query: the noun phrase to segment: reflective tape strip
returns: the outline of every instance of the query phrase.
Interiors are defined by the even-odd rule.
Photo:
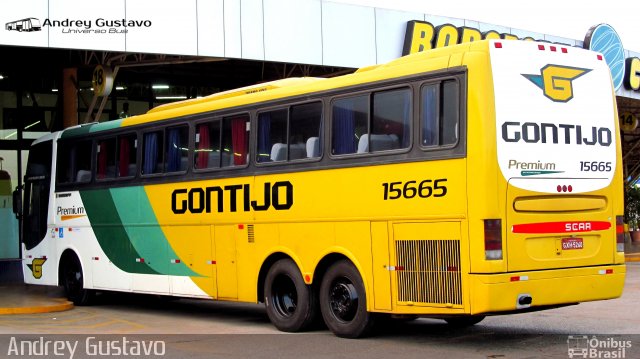
[[[387,266],[387,269],[390,271],[404,271],[404,266]]]

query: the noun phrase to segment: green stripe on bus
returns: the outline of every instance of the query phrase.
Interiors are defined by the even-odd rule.
[[[80,127],[71,128],[62,132],[61,138],[65,138],[81,136],[92,133],[119,128],[122,124],[122,120],[114,120],[100,123],[84,125]]]
[[[110,193],[120,218],[133,246],[149,266],[158,272],[164,274],[180,276],[200,276],[182,262],[172,264],[171,260],[180,259],[173,249],[160,227],[143,186],[137,187],[127,187],[111,189]]]
[[[135,260],[139,258],[143,258],[132,245],[127,233],[123,227],[115,204],[108,189],[98,190],[79,191],[87,214],[97,239],[102,249],[113,264],[120,269],[129,273],[160,274],[145,263],[139,263]]]

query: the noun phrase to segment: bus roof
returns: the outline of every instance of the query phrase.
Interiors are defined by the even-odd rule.
[[[206,103],[218,100],[275,89],[289,86],[302,85],[308,84],[316,81],[325,80],[324,78],[301,77],[303,78],[296,77],[277,80],[230,90],[212,94],[204,97],[175,102],[164,104],[149,110],[147,113],[152,113],[202,103]]]
[[[350,74],[329,78],[316,78],[308,77],[283,79],[249,86],[213,94],[205,97],[174,102],[156,107],[143,114],[122,119],[99,123],[65,130],[62,137],[77,136],[107,130],[175,118],[218,110],[263,103],[268,101],[319,92],[328,91],[345,87],[359,85],[386,79],[401,77],[423,72],[448,69],[450,55],[468,52],[473,43],[473,51],[483,51],[488,52],[487,40],[477,42],[461,44],[403,56],[388,63],[364,67]],[[413,66],[418,63],[422,65]]]

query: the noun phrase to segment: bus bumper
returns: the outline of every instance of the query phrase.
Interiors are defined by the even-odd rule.
[[[626,271],[626,266],[622,264],[592,267],[562,269],[528,272],[519,272],[500,274],[473,274],[469,276],[471,286],[470,295],[470,314],[477,314],[503,312],[510,312],[543,306],[552,306],[582,302],[618,298],[622,293]]]

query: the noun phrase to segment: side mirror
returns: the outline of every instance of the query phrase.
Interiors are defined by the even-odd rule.
[[[21,189],[19,188],[15,188],[17,189],[13,191],[13,212],[16,216],[18,219],[22,217],[22,202]]]

